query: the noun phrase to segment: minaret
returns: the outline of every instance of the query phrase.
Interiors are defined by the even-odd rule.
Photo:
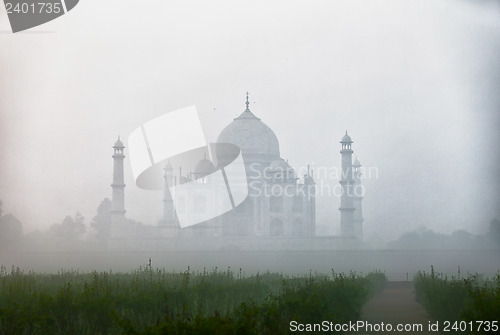
[[[124,201],[124,189],[126,185],[124,183],[124,169],[123,162],[125,157],[123,151],[125,147],[124,146],[119,137],[118,138],[113,147],[114,151],[113,158],[114,162],[113,171],[113,183],[111,184],[112,190],[112,205],[111,209],[112,219],[112,226],[118,224],[123,221],[125,212]],[[114,227],[112,227],[112,232],[113,234]]]
[[[314,179],[313,172],[308,163],[307,168],[307,173],[304,177],[304,185],[306,188],[307,202],[306,210],[306,214],[308,218],[309,226],[306,232],[307,236],[315,237],[316,233],[316,208],[315,204],[316,188]]]
[[[356,158],[353,164],[354,194],[353,199],[355,211],[354,212],[354,221],[355,235],[359,241],[363,239],[363,221],[364,221],[362,212],[362,208],[363,190],[360,179],[362,175],[361,169],[361,165],[357,158]]]
[[[340,207],[339,209],[341,216],[340,222],[341,226],[341,237],[355,237],[354,216],[353,185],[354,184],[352,166],[352,155],[351,144],[353,143],[347,132],[340,142],[342,150],[340,151],[342,163],[341,176],[340,184],[342,185],[342,191]]]
[[[163,210],[163,216],[161,221],[160,219],[160,224],[166,226],[177,226],[177,220],[174,208],[173,201],[170,191],[169,187],[174,185],[173,168],[169,161],[164,168],[165,173],[164,174],[164,187]]]

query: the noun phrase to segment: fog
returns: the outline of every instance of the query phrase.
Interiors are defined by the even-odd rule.
[[[269,271],[292,275],[304,275],[314,272],[320,274],[330,274],[332,270],[338,273],[348,273],[352,271],[358,274],[366,274],[375,270],[383,271],[391,281],[411,281],[418,272],[430,272],[432,265],[437,272],[456,277],[459,272],[463,275],[480,274],[486,278],[494,276],[498,271],[498,250],[483,251],[431,250],[398,250],[358,251],[348,250],[307,252],[289,251],[258,251],[235,252],[207,251],[199,252],[193,251],[161,253],[157,252],[79,252],[7,253],[3,252],[3,259],[8,260],[7,267],[14,265],[26,271],[57,273],[62,270],[128,272],[147,267],[150,258],[153,266],[151,267],[165,269],[170,272],[182,272],[189,268],[196,272],[219,270],[224,271],[228,269],[236,273],[241,270],[243,274],[248,276]]]
[[[278,1],[149,1],[141,4],[127,0],[86,1],[63,17],[28,31],[12,34],[5,11],[0,10],[0,197],[4,214],[9,213],[17,218],[27,239],[16,247],[5,247],[0,262],[50,270],[64,267],[108,269],[116,265],[124,270],[145,264],[150,256],[156,265],[179,269],[185,266],[229,266],[260,270],[307,271],[312,267],[324,272],[333,267],[366,271],[391,265],[397,278],[426,266],[433,260],[452,272],[461,261],[466,271],[496,272],[498,252],[468,249],[495,249],[499,241],[489,237],[493,218],[500,218],[499,118],[500,114],[500,5],[499,1],[314,1]],[[366,189],[363,200],[365,243],[350,254],[339,250],[301,257],[285,252],[261,251],[236,253],[225,261],[215,250],[213,260],[175,253],[168,258],[146,251],[98,256],[102,247],[81,247],[98,253],[81,255],[79,247],[68,247],[71,252],[63,255],[64,243],[58,245],[59,250],[44,249],[68,215],[85,226],[74,239],[94,242],[95,229],[90,225],[103,199],[111,196],[113,144],[120,134],[125,144],[125,217],[148,226],[156,225],[162,216],[162,192],[139,189],[132,175],[126,139],[140,125],[165,113],[196,104],[206,140],[214,142],[223,128],[245,110],[245,94],[248,90],[251,111],[274,131],[280,143],[280,154],[298,171],[340,168],[340,141],[347,129],[353,141],[353,150],[363,166],[378,171],[362,181]],[[316,233],[333,237],[340,233],[339,196],[322,194],[316,198]],[[388,258],[382,251],[371,253],[368,249],[401,249],[404,233],[428,231],[451,240],[437,259],[421,249],[437,249],[422,242],[402,257],[397,251]],[[338,185],[338,179],[320,175],[317,184]],[[466,244],[457,237],[457,230],[469,233]],[[31,255],[35,245],[46,251],[33,259]],[[338,255],[336,263],[329,260],[331,255]],[[481,239],[489,239],[485,248]]]

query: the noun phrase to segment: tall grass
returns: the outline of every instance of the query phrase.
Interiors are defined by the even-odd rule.
[[[302,322],[340,321],[355,320],[359,315],[362,306],[369,298],[371,294],[385,282],[385,275],[377,273],[363,277],[352,274],[311,275],[298,277],[288,277],[275,273],[267,273],[244,276],[241,270],[235,273],[229,269],[222,271],[215,268],[209,271],[193,272],[189,269],[179,273],[171,273],[148,266],[129,273],[61,271],[56,274],[39,274],[14,268],[9,271],[4,267],[0,267],[0,334],[194,334],[207,333],[230,334],[255,334],[286,333],[291,320]]]
[[[432,318],[441,321],[498,321],[500,318],[500,274],[497,274],[495,278],[486,279],[479,275],[469,275],[465,278],[460,277],[460,273],[455,277],[448,278],[447,276],[435,273],[433,268],[431,268],[431,273],[419,272],[414,279],[417,300],[424,306]]]

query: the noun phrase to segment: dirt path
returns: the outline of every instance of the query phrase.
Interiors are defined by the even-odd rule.
[[[393,328],[392,332],[384,331],[368,331],[362,333],[364,334],[433,334],[435,335],[440,333],[428,331],[428,325],[431,320],[422,306],[415,301],[413,283],[411,282],[388,282],[386,287],[381,293],[376,296],[363,308],[362,315],[362,319],[374,324],[383,322],[392,324]],[[422,330],[415,329],[408,331],[396,331],[397,324],[405,324],[409,327],[414,324],[422,324]]]

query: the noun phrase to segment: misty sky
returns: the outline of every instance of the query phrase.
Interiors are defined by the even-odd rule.
[[[53,22],[13,35],[4,9],[0,9],[0,198],[5,212],[11,212],[23,222],[25,232],[44,229],[79,210],[88,225],[103,197],[111,197],[112,146],[118,135],[125,139],[139,125],[163,113],[196,104],[207,139],[213,142],[224,127],[245,109],[245,92],[250,91],[251,110],[274,130],[280,142],[281,155],[295,167],[340,167],[339,141],[347,129],[354,142],[353,149],[363,165],[377,168],[380,176],[364,181],[367,191],[364,199],[365,233],[368,238],[391,239],[422,225],[445,234],[461,228],[474,233],[486,233],[491,218],[500,216],[499,122],[500,106],[500,1],[178,1],[82,0],[71,12]],[[126,216],[151,225],[161,217],[161,193],[137,189],[133,180],[126,150]],[[339,233],[339,198],[322,196],[317,202],[317,223],[333,233]],[[334,185],[339,180],[323,180]]]

